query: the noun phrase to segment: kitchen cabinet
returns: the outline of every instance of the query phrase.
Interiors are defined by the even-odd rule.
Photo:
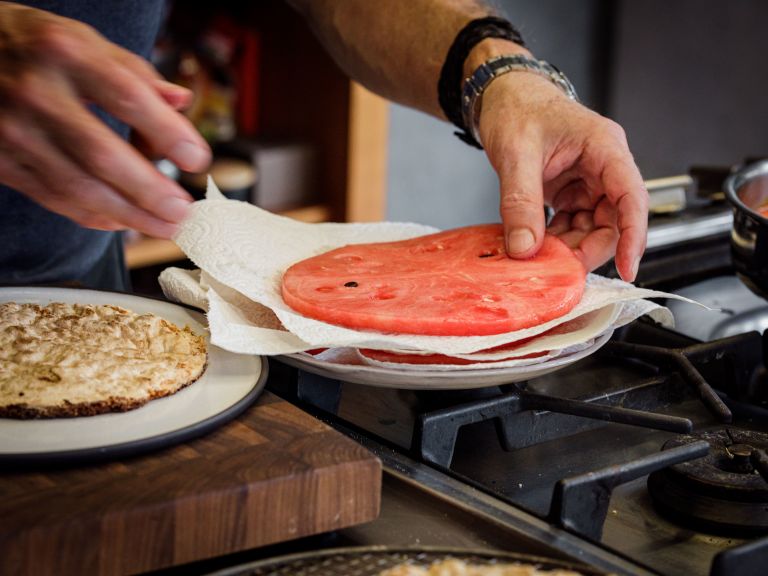
[[[258,76],[258,137],[266,140],[297,141],[308,143],[315,152],[315,188],[310,203],[281,213],[305,221],[376,221],[384,218],[385,210],[388,121],[388,102],[348,78],[325,52],[302,18],[282,2],[270,0],[239,8],[245,24],[257,32],[259,41]],[[182,259],[184,254],[171,242],[142,238],[126,247],[126,257],[129,267],[136,268]]]

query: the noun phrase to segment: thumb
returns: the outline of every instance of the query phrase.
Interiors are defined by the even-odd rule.
[[[507,254],[514,258],[526,258],[534,256],[542,246],[545,230],[545,217],[543,199],[542,167],[540,159],[530,154],[520,154],[507,162],[504,169],[499,173],[501,198],[500,211],[504,229]]]

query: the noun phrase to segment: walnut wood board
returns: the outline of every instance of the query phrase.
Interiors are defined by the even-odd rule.
[[[30,470],[1,470],[0,481],[0,574],[128,574],[159,569],[359,524],[375,519],[380,511],[381,465],[377,458],[355,442],[273,394],[266,392],[239,418],[204,437],[143,457],[84,467]]]

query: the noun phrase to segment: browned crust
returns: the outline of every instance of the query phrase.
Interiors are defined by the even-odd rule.
[[[159,391],[152,392],[148,398],[140,400],[128,400],[124,398],[116,397],[94,402],[68,403],[60,406],[32,407],[24,403],[11,404],[0,407],[0,418],[25,419],[23,420],[80,417],[85,417],[108,413],[125,412],[139,408],[152,400],[172,395],[189,386],[201,378],[207,370],[208,364],[208,356],[206,352],[206,361],[200,373],[194,378],[185,383],[175,390]]]

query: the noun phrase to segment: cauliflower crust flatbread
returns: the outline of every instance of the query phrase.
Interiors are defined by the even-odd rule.
[[[196,381],[206,369],[207,357],[205,340],[186,327],[181,328],[153,314],[138,314],[116,306],[55,303],[44,305],[11,302],[0,305],[0,417],[23,419],[89,416],[107,412],[119,412],[135,409],[154,399],[170,395]]]

